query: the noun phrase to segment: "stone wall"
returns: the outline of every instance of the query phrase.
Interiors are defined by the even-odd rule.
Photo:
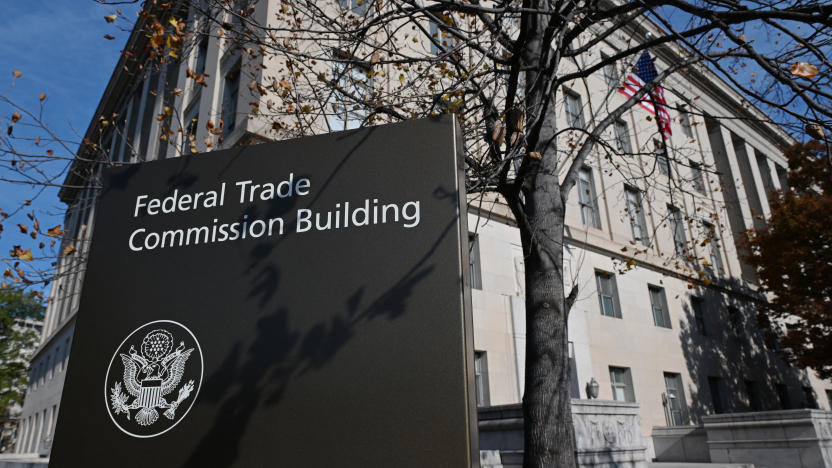
[[[703,417],[703,423],[707,436],[711,462],[753,463],[757,468],[832,468],[832,412],[812,409],[725,414]]]
[[[578,466],[589,468],[646,468],[646,446],[642,437],[641,423],[638,404],[613,401],[595,400],[572,400],[572,410],[576,441]],[[516,404],[495,407],[479,408],[479,426],[480,450],[487,453],[489,463],[482,466],[499,467],[514,466],[523,450],[523,418],[521,405]],[[497,456],[498,451],[503,464],[497,464]]]

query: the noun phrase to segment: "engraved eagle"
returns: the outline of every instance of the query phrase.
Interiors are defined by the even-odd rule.
[[[116,382],[110,392],[111,407],[116,415],[124,413],[129,421],[131,410],[139,409],[134,418],[139,425],[146,426],[153,424],[158,418],[157,408],[165,409],[164,415],[169,419],[174,419],[176,408],[193,392],[194,384],[193,379],[180,388],[176,399],[170,402],[163,398],[178,387],[184,373],[187,362],[194,348],[185,349],[184,342],[180,342],[176,349],[172,351],[173,335],[165,329],[157,329],[148,333],[142,341],[139,353],[132,344],[128,353],[119,353],[123,366],[123,385],[128,394],[134,397],[133,401],[129,402],[130,397],[121,391],[121,382]]]

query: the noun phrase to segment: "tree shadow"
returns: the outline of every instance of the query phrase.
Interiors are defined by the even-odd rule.
[[[287,253],[281,250],[287,241],[284,236],[257,243],[249,252],[245,274],[249,288],[248,297],[258,303],[260,316],[253,331],[254,341],[238,340],[217,370],[207,377],[204,387],[215,389],[199,395],[204,404],[216,407],[215,416],[183,466],[192,467],[220,467],[236,465],[248,456],[244,451],[244,438],[254,418],[265,408],[280,404],[296,380],[320,370],[331,363],[342,350],[361,333],[363,328],[380,319],[394,320],[409,312],[408,303],[416,287],[434,271],[438,246],[457,228],[458,219],[449,222],[417,260],[400,278],[388,278],[389,288],[368,298],[368,286],[360,286],[345,296],[340,308],[327,313],[326,319],[300,326],[292,323],[293,311],[281,305],[275,306],[276,296],[283,280],[280,267],[274,259]],[[261,212],[254,206],[247,208],[248,219],[282,216],[293,210],[296,206],[284,204],[281,209],[271,205]],[[338,171],[371,133],[367,133],[333,170]],[[326,189],[325,183],[308,205],[311,209]],[[324,290],[309,286],[314,294],[327,294]]]
[[[687,294],[683,301],[684,320],[680,320],[680,336],[684,356],[692,383],[688,388],[690,421],[701,424],[702,417],[711,414],[788,409],[807,405],[802,393],[802,387],[809,385],[805,372],[792,368],[779,356],[775,345],[756,324],[756,306],[764,297],[742,284],[739,280],[731,278],[716,281],[709,287],[700,287]]]

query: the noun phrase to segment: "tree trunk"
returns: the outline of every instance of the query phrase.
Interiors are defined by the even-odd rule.
[[[563,282],[563,232],[564,208],[556,177],[541,170],[534,178],[537,189],[525,191],[525,212],[531,232],[521,229],[521,233],[526,269],[526,350],[525,391],[523,402],[525,439],[524,444],[524,468],[570,468],[575,466],[574,439],[569,393],[570,373],[568,350],[567,321],[569,305]]]

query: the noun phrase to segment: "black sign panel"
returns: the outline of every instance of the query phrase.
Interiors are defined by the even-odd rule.
[[[105,171],[103,192],[96,209],[94,235],[52,453],[50,466],[189,467],[464,467],[478,464],[469,299],[466,288],[467,239],[458,130],[451,118],[443,117],[127,166]]]

